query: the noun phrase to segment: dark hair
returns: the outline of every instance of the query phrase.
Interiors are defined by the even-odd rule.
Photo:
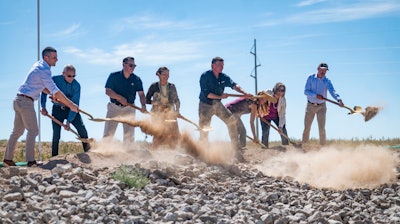
[[[157,70],[156,75],[160,74],[164,71],[169,71],[169,69],[168,68],[164,66],[165,67],[161,67]]]
[[[42,58],[44,58],[44,56],[49,56],[51,52],[55,52],[55,53],[57,52],[55,48],[51,47],[47,47],[43,49],[42,54]]]
[[[123,59],[123,63],[127,63],[129,60],[133,60],[134,61],[135,60],[134,57],[129,57],[131,56],[127,57]]]
[[[214,57],[212,60],[212,64],[213,64],[219,61],[224,62],[224,59],[220,57]]]

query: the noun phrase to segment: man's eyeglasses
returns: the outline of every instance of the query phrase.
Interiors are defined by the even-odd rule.
[[[285,89],[278,89],[279,92],[285,92]]]
[[[137,66],[136,64],[124,63],[126,64],[130,67],[132,68],[133,66],[133,68]]]
[[[77,76],[75,75],[67,75],[67,77],[71,78]]]

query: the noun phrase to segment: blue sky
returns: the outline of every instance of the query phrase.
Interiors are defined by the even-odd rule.
[[[56,1],[40,0],[40,50],[47,46],[53,46],[58,50],[59,62],[52,69],[53,75],[60,75],[65,64],[73,64],[77,70],[77,78],[82,88],[80,107],[97,117],[105,117],[108,99],[105,93],[104,85],[109,74],[122,68],[121,61],[126,55],[135,57],[137,65],[135,73],[141,77],[146,92],[151,83],[158,80],[154,72],[161,66],[167,66],[170,70],[170,82],[176,84],[181,101],[181,114],[194,121],[198,121],[199,76],[210,67],[211,58],[219,55],[225,59],[224,72],[250,93],[255,91],[254,68],[254,57],[251,53],[255,38],[257,42],[258,90],[271,89],[279,80],[287,85],[287,127],[289,137],[301,139],[306,101],[303,91],[307,75],[316,72],[317,65],[322,61],[327,62],[330,69],[327,74],[346,106],[380,106],[384,109],[372,120],[365,123],[361,114],[348,115],[347,110],[328,103],[327,122],[326,127],[328,139],[398,138],[400,122],[399,88],[400,44],[400,2],[396,0],[310,0],[288,1],[255,0],[209,1],[168,1],[156,0],[150,1],[116,0],[93,1],[63,0]],[[13,126],[14,113],[11,102],[30,68],[38,59],[37,20],[37,0],[16,0],[11,1],[0,1],[0,43],[2,67],[0,72],[2,93],[0,97],[0,139],[8,139]],[[225,125],[217,118],[213,118],[210,139],[227,140],[228,136]],[[104,124],[90,121],[83,115],[90,137],[101,140]],[[50,119],[41,116],[41,141],[50,141],[52,135]],[[63,131],[62,136],[63,141],[74,140],[74,134]],[[318,138],[317,124],[315,119],[311,131],[311,137]],[[197,134],[188,123],[179,121],[180,129],[187,128]],[[145,136],[137,129],[136,140],[144,140]],[[279,139],[279,135],[272,131],[270,137],[273,141]],[[115,137],[122,139],[122,131],[120,126]],[[248,127],[249,116],[245,115],[242,119]],[[137,112],[139,119],[147,117]],[[225,89],[230,93],[236,93],[230,89]],[[25,139],[26,132],[20,139]]]

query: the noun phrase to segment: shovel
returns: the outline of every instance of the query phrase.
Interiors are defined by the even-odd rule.
[[[80,136],[76,131],[71,128],[70,127],[69,131],[76,135],[78,140],[79,140],[84,143],[90,143],[90,141],[88,139],[82,138]],[[62,122],[58,120],[53,116],[49,114],[45,115],[45,116],[49,117],[52,121],[56,123],[62,127],[66,126],[62,123]]]
[[[197,128],[197,130],[205,132],[211,131],[213,129],[210,127],[201,129],[199,125],[185,117],[181,115],[177,117],[182,118],[180,119],[184,120],[193,125]]]
[[[342,106],[350,111],[348,114],[350,115],[351,114],[358,113],[363,115],[364,117],[364,121],[366,122],[371,119],[379,112],[379,108],[377,107],[367,107],[365,111],[363,111],[362,107],[358,106],[354,106],[354,108],[353,109],[348,107],[344,105]],[[325,98],[322,98],[325,100],[331,103],[335,104],[339,106],[341,106],[339,103],[329,99]]]
[[[256,143],[262,147],[267,148],[263,143],[259,142]],[[254,142],[254,139],[252,138],[248,135],[246,135],[247,138]]]
[[[265,119],[266,118],[260,117],[261,122],[262,121],[277,131],[278,131],[278,133],[290,142],[293,146],[297,148],[301,148],[303,144],[295,142],[291,140],[290,139],[288,136],[280,132],[280,130]]]
[[[227,93],[227,96],[234,97],[241,97],[253,99],[261,99],[263,98],[270,102],[275,103],[277,102],[277,99],[274,97],[270,95],[265,93],[261,95],[248,96],[241,94],[233,94]]]

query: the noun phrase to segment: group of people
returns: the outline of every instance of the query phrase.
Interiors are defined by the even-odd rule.
[[[80,90],[80,85],[75,78],[77,69],[72,65],[66,65],[61,75],[52,76],[50,68],[58,61],[56,48],[47,47],[42,50],[42,59],[35,63],[30,70],[25,80],[18,90],[13,103],[15,112],[14,127],[7,143],[3,164],[9,166],[15,166],[13,159],[18,138],[27,130],[26,145],[26,158],[28,166],[33,166],[37,164],[35,157],[35,139],[38,134],[38,128],[34,106],[34,101],[41,98],[41,114],[50,116],[46,108],[46,99],[49,94],[53,103],[51,117],[58,120],[53,120],[52,156],[58,155],[58,149],[61,127],[69,131],[71,124],[76,128],[81,139],[88,139],[88,134],[79,112]],[[223,72],[224,64],[224,58],[216,57],[211,60],[211,69],[200,75],[200,90],[198,112],[200,130],[203,130],[210,126],[211,120],[214,115],[221,119],[227,126],[232,146],[239,161],[243,160],[240,151],[246,147],[246,129],[241,119],[241,115],[250,113],[250,125],[254,142],[259,143],[254,124],[257,117],[261,118],[262,135],[261,142],[264,148],[268,148],[269,132],[272,120],[278,127],[281,136],[287,136],[286,123],[286,101],[285,96],[286,86],[279,81],[272,90],[262,91],[255,96],[247,92]],[[153,136],[153,148],[166,144],[173,149],[179,144],[180,134],[176,119],[180,117],[180,102],[175,84],[168,82],[170,70],[166,67],[161,67],[155,72],[159,80],[151,84],[145,95],[141,78],[133,72],[136,66],[134,57],[125,57],[122,62],[122,70],[110,74],[105,85],[105,92],[109,99],[106,117],[111,118],[122,116],[134,119],[136,110],[140,109],[141,113],[149,113],[146,108],[146,104],[152,105],[151,111],[152,121],[162,127],[161,134]],[[307,80],[304,93],[307,97],[307,104],[304,122],[303,143],[308,142],[311,126],[315,115],[317,115],[320,139],[320,144],[324,145],[326,141],[325,125],[326,115],[325,99],[327,95],[327,91],[343,106],[342,102],[331,82],[325,75],[329,65],[325,63],[320,63],[317,69],[319,73],[310,75]],[[106,120],[104,128],[103,138],[113,138],[118,125],[118,121]],[[128,145],[134,142],[134,127],[123,122],[123,142]],[[221,100],[228,98],[229,94],[225,93],[225,87],[229,87],[243,95],[223,106]],[[200,131],[200,141],[208,144],[208,132]],[[88,152],[91,145],[86,141],[82,141],[83,151]],[[141,107],[134,106],[136,95],[139,96]],[[288,139],[282,137],[282,145],[288,145]]]

